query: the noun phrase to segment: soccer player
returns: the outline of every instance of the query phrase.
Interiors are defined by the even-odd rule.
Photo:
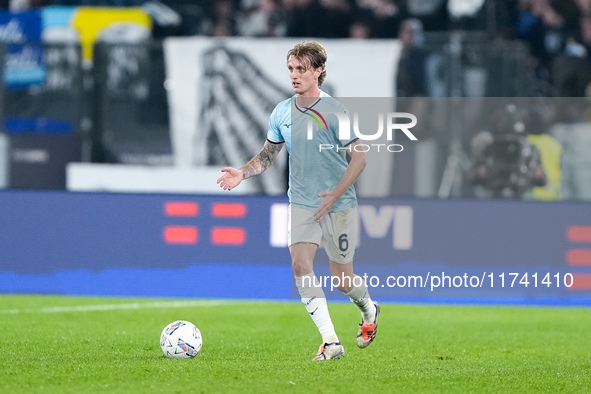
[[[357,345],[361,348],[367,347],[376,337],[380,309],[378,303],[370,299],[367,287],[363,280],[353,272],[353,260],[356,236],[356,211],[357,201],[353,184],[366,166],[365,152],[354,150],[359,141],[356,137],[348,141],[339,141],[339,125],[337,117],[323,110],[336,110],[345,111],[341,105],[320,89],[326,75],[325,66],[327,58],[326,50],[320,43],[312,41],[298,44],[287,53],[287,67],[295,95],[277,105],[270,116],[266,142],[259,153],[240,169],[226,167],[221,170],[224,174],[216,181],[223,190],[232,190],[244,180],[260,174],[272,165],[283,146],[287,145],[290,161],[289,189],[288,194],[290,199],[288,241],[295,281],[303,303],[318,329],[323,342],[313,360],[328,360],[341,358],[346,353],[336,333],[330,317],[324,292],[313,270],[314,257],[320,244],[324,247],[328,255],[331,273],[337,288],[346,294],[361,312],[362,318],[357,337]],[[302,129],[312,117],[320,127],[311,133]],[[331,146],[336,149],[319,149],[319,143],[326,147]],[[346,154],[350,156],[349,163]]]

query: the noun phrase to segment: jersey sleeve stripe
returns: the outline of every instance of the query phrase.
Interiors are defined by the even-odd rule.
[[[273,141],[267,138],[267,141],[274,144],[281,144],[285,142],[286,141],[281,141],[279,142]]]

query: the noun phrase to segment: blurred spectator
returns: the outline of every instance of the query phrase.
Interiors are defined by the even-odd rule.
[[[313,0],[285,0],[284,5],[286,8],[286,15],[288,15],[286,36],[293,37],[321,37],[323,29],[322,28],[324,22],[321,15],[321,9],[317,1]]]
[[[591,58],[591,13],[583,15],[579,22],[579,29],[578,33],[575,37],[577,43],[581,44],[585,49],[587,57]]]
[[[446,0],[406,0],[406,7],[409,17],[417,18],[421,21],[426,31],[442,31],[448,29],[449,19],[446,4]]]
[[[557,120],[557,115],[558,111],[554,102],[542,98],[540,99],[533,99],[530,103],[524,117],[525,131],[527,134],[527,141],[535,147],[539,152],[542,165],[546,178],[546,183],[543,185],[537,185],[532,188],[531,192],[527,197],[537,200],[561,200],[562,174],[562,167],[561,169],[563,148],[561,143],[549,133],[551,127]]]
[[[232,36],[236,35],[236,19],[235,4],[233,0],[217,0],[212,3],[211,6],[210,12],[212,24],[211,36],[224,37]]]
[[[181,25],[172,29],[168,28],[161,29],[161,25],[155,23],[153,35],[158,38],[162,38],[168,35],[175,36],[183,36],[206,35],[210,34],[212,27],[212,21],[210,15],[213,0],[201,0],[197,2],[189,0],[160,0],[165,6],[169,7],[181,17]],[[149,1],[143,5],[144,8],[153,1]]]
[[[357,20],[349,27],[349,38],[354,39],[367,39],[371,38],[372,32],[371,34],[371,29],[368,23],[363,20]]]
[[[519,0],[516,7],[514,25],[515,36],[528,42],[533,58],[535,67],[539,76],[545,79],[549,79],[549,71],[552,58],[563,51],[567,38],[572,31],[576,30],[579,11],[573,0]]]
[[[528,142],[537,148],[540,154],[543,169],[546,176],[546,184],[542,186],[536,186],[531,189],[531,198],[538,200],[561,200],[561,189],[562,175],[561,162],[563,149],[561,144],[544,129],[538,130],[532,130],[527,137]]]
[[[426,59],[426,52],[424,48],[424,36],[422,24],[418,19],[408,19],[402,22],[398,36],[402,43],[402,49],[397,74],[397,97],[410,97],[427,96]]]
[[[530,142],[527,137],[530,127],[530,112],[513,104],[509,104],[492,112],[489,127],[475,135],[470,142],[472,166],[469,173],[469,180],[475,187],[476,196],[483,197],[520,199],[532,193],[532,188],[545,186],[547,181],[540,153],[537,147]]]
[[[584,16],[580,19],[579,26],[579,30],[573,33],[567,38],[564,51],[553,59],[552,82],[558,91],[560,96],[567,97],[581,97],[585,95],[591,80],[591,16]]]
[[[406,17],[406,9],[403,2],[398,0],[359,0],[358,4],[360,8],[360,12],[366,14],[371,23],[372,28],[371,29],[373,38],[396,38],[399,30],[401,21]]]
[[[396,111],[411,113],[419,119],[428,119],[429,100],[427,98],[426,52],[424,48],[424,37],[422,23],[417,19],[405,19],[400,26],[398,34],[402,47],[395,77],[396,85]],[[407,173],[414,171],[418,159],[417,145],[410,144],[404,146],[404,155],[396,158],[392,170],[393,179],[404,179],[404,182],[395,182],[392,186],[391,192],[395,195],[402,195],[412,193],[411,189],[407,189],[400,183],[406,183],[410,188],[415,188],[415,180],[408,177]],[[421,135],[424,142],[428,135],[428,131],[425,127],[425,123],[420,122],[413,130]]]
[[[447,6],[447,10],[453,27],[466,30],[480,29],[481,30],[486,29],[487,21],[485,17],[486,12],[484,5],[486,0],[474,0],[470,1],[460,0],[448,0]]]
[[[285,36],[286,28],[282,10],[279,0],[242,0],[239,13],[237,19],[237,30],[239,35],[251,37],[278,37]]]
[[[353,7],[349,0],[319,0],[320,9],[319,10],[321,20],[323,21],[321,25],[322,29],[318,35],[319,37],[330,38],[347,38],[349,35],[349,30],[353,20]]]
[[[552,127],[551,134],[563,145],[562,166],[562,187],[561,194],[564,199],[575,200],[591,200],[591,113],[590,98],[565,98],[558,100],[561,115],[557,123]]]
[[[590,15],[591,13],[591,0],[576,0],[574,1],[579,10],[580,14],[585,15]]]
[[[577,4],[577,0],[549,0],[548,4],[552,10],[553,10],[563,19],[565,32],[568,33],[578,29],[578,21],[581,15],[583,15],[582,11]]]

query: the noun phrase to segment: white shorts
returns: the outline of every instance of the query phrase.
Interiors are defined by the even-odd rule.
[[[297,206],[290,205],[289,213],[288,236],[288,245],[291,246],[298,243],[314,243],[324,248],[330,260],[341,264],[345,264],[353,261],[355,250],[357,235],[357,227],[356,208],[350,208],[346,210],[327,214],[322,221],[315,221],[313,217],[314,212]]]

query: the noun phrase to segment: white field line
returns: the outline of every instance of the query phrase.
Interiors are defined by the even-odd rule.
[[[0,310],[0,315],[25,313],[58,313],[81,312],[109,311],[120,310],[162,309],[207,306],[216,306],[229,303],[227,301],[213,300],[194,300],[182,301],[165,301],[140,303],[104,304],[89,305],[67,306],[44,307],[37,309],[12,309]]]

